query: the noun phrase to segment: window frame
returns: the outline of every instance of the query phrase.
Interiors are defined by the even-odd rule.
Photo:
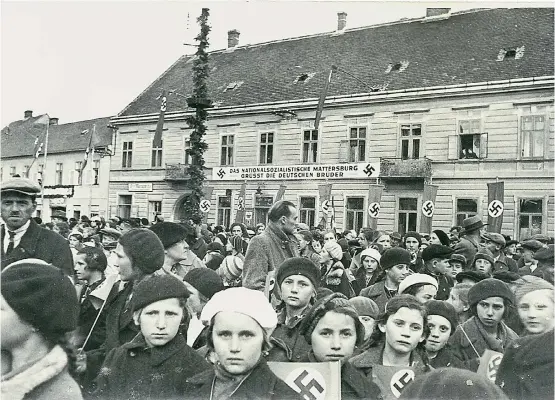
[[[265,130],[258,132],[258,153],[257,155],[258,165],[273,165],[274,161],[276,138],[276,130]],[[271,162],[262,161],[263,145],[265,148],[265,155],[264,159],[267,160],[268,154],[268,150],[271,146]],[[268,135],[272,133],[272,142],[268,142]],[[262,135],[266,135],[266,141],[264,144],[262,141]]]
[[[420,224],[421,212],[420,212],[422,200],[422,193],[413,193],[408,192],[404,193],[400,193],[395,196],[395,204],[394,217],[393,215],[394,221],[395,231],[400,233],[402,237],[405,232],[401,232],[399,224],[399,213],[401,212],[400,207],[400,199],[411,198],[417,200],[417,204],[415,212],[416,214],[416,231],[419,232]],[[408,210],[401,210],[404,211],[410,211]]]
[[[133,142],[134,141],[131,140],[127,141],[123,141],[122,144],[122,168],[124,169],[128,169],[132,168],[133,148]]]
[[[63,185],[63,163],[56,163],[55,178],[55,185]]]
[[[453,221],[452,220],[453,224],[452,226],[463,225],[458,223],[458,218],[459,214],[458,207],[458,201],[461,200],[473,200],[476,202],[477,210],[475,215],[481,216],[481,198],[479,197],[466,197],[456,196],[454,199],[453,208],[454,212]],[[468,213],[466,218],[468,218]]]
[[[192,164],[192,160],[190,152],[191,150],[190,134],[186,134],[183,139],[183,147],[184,151],[183,160],[184,165],[190,165]]]
[[[547,146],[548,134],[547,130],[549,118],[548,111],[547,113],[547,106],[544,114],[537,111],[535,112],[525,113],[523,109],[522,112],[519,116],[518,124],[519,140],[519,158],[523,160],[538,160],[545,159],[547,150]],[[531,117],[533,118],[538,117],[543,117],[544,119],[543,133],[542,150],[542,154],[537,156],[525,156],[524,139],[524,132],[538,132],[540,130],[524,131],[523,126],[524,122],[524,118],[529,118]]]
[[[542,200],[542,223],[541,234],[547,234],[548,218],[549,195],[542,195],[540,194],[536,195],[530,194],[532,195],[520,196],[514,196],[514,211],[515,219],[513,225],[513,236],[517,240],[522,240],[520,237],[520,229],[521,231],[520,222],[520,200]]]
[[[219,160],[220,166],[225,167],[235,166],[235,147],[236,143],[235,138],[236,136],[234,132],[220,132],[220,156]],[[223,159],[224,147],[223,141],[225,136],[226,138],[233,137],[233,143],[231,146],[227,143],[225,146],[225,149],[231,149],[231,163],[222,163]],[[229,159],[229,150],[227,150],[226,153]]]
[[[348,126],[347,131],[347,162],[352,163],[358,163],[367,162],[368,145],[369,133],[369,124],[353,124]],[[351,158],[352,153],[351,151],[352,147],[350,142],[355,141],[358,143],[355,147],[357,150],[354,159]],[[357,138],[352,140],[351,136],[351,130],[357,129]],[[360,129],[365,129],[365,139],[360,139]],[[364,151],[362,154],[363,158],[361,160],[360,144],[362,141],[364,144]]]
[[[231,218],[233,207],[233,196],[219,195],[216,198],[216,225],[223,225],[227,230],[231,224]],[[220,207],[220,199],[223,198],[229,199],[229,207]],[[220,219],[221,211],[223,211],[222,220]],[[228,225],[225,224],[226,217],[228,220]]]
[[[83,161],[76,161],[75,164],[75,171],[77,174],[77,185],[81,186],[82,185],[83,185],[82,175],[83,175],[82,171]]]
[[[343,213],[344,211],[343,220],[343,225],[344,229],[342,230],[354,229],[358,232],[361,227],[365,227],[367,223],[367,195],[345,195],[344,198]],[[353,227],[349,227],[348,223],[348,219],[350,210],[348,206],[349,199],[353,198],[362,199],[363,203],[362,209],[356,211],[362,213],[362,219],[360,227],[355,227],[356,225],[354,222]],[[355,221],[354,217],[352,221]]]
[[[414,120],[409,120],[398,121],[398,133],[399,137],[398,146],[398,157],[403,160],[412,160],[423,159],[425,156],[423,151],[424,145],[424,130],[425,126],[424,121],[420,120]],[[414,158],[412,155],[414,155],[414,142],[417,138],[419,142],[418,158]],[[403,141],[408,140],[408,151],[407,158],[403,158]],[[409,136],[402,136],[403,128],[404,125],[409,125],[410,129],[410,132]],[[420,125],[420,135],[416,135],[412,134],[414,125]]]
[[[154,147],[154,139],[151,143],[151,168],[162,168],[163,166],[163,140],[161,140],[161,146],[159,147]]]
[[[100,160],[93,160],[93,180],[92,185],[99,185],[100,177],[99,171],[100,169]]]
[[[314,127],[302,127],[301,129],[300,142],[301,140],[300,153],[300,160],[301,164],[318,164],[320,161],[321,145],[320,147],[321,133],[321,129],[314,129]],[[311,144],[316,144],[316,159],[313,161],[304,161],[304,147],[305,143],[304,136],[307,131],[311,132],[310,138],[308,142],[309,146],[309,151],[306,155],[310,154],[310,150],[312,149]],[[312,139],[312,132],[316,131],[317,135],[316,140]]]
[[[304,193],[297,193],[298,217],[299,222],[303,222],[309,226],[309,228],[313,226],[317,226],[320,218],[319,211],[320,207],[319,200],[319,196],[309,192]],[[309,224],[301,218],[303,210],[313,210],[306,208],[307,209],[302,208],[302,198],[315,198],[314,218],[313,224]]]
[[[148,208],[148,215],[152,215],[152,219],[158,213],[162,213],[163,201],[161,200],[151,200],[149,199],[147,204]],[[159,204],[159,209],[157,209],[158,207],[155,206]]]
[[[118,216],[125,219],[131,217],[133,208],[133,194],[131,193],[117,193],[117,200],[116,211]],[[120,213],[121,207],[126,207],[128,206],[129,208],[129,215],[126,217],[124,216]],[[122,204],[121,201],[123,196],[130,198],[130,201],[131,200],[129,204]]]

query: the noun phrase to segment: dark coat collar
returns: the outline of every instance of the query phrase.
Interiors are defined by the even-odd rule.
[[[375,365],[383,365],[383,353],[385,345],[383,343],[382,345],[369,348],[369,349],[355,357],[351,358],[350,362],[354,368],[363,368],[361,369],[371,368]],[[413,350],[411,353],[411,368],[413,368],[417,371],[427,371],[429,367],[424,362],[424,361],[417,350]]]
[[[27,258],[31,258],[35,255],[39,237],[40,237],[42,228],[33,220],[31,218],[30,223],[28,228],[23,235],[18,246],[14,249],[10,255],[6,260],[12,258],[16,259]],[[5,258],[3,242],[6,232],[6,228],[3,224],[0,234],[0,245],[2,258]],[[17,258],[15,254],[24,252],[25,256]]]
[[[176,337],[164,346],[148,348],[144,336],[140,332],[129,342],[121,346],[129,352],[142,352],[140,351],[150,352],[150,361],[152,366],[157,366],[163,363],[177,353],[182,352],[184,348],[188,347],[184,338],[179,332]]]

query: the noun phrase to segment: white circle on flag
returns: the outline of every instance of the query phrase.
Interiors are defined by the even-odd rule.
[[[300,367],[302,368],[297,368],[290,372],[285,380],[286,383],[304,398],[308,398],[318,400],[324,400],[326,396],[326,382],[322,374],[317,369],[306,367]]]
[[[330,200],[324,200],[321,205],[321,209],[323,213],[328,214],[330,211],[331,206],[330,204]]]
[[[208,213],[209,212],[211,208],[211,204],[210,200],[204,199],[200,202],[199,206],[200,210],[204,213]]]
[[[504,210],[504,206],[502,202],[499,200],[494,200],[488,204],[488,215],[493,218],[494,218],[498,217],[502,215]]]
[[[435,207],[433,201],[429,200],[428,200],[424,202],[421,209],[424,216],[428,217],[432,217],[433,216]]]
[[[413,370],[409,369],[403,369],[396,372],[392,377],[390,383],[390,388],[395,397],[399,398],[402,392],[407,385],[414,380],[415,374]]]
[[[377,218],[379,216],[380,208],[381,208],[380,204],[376,202],[373,202],[369,204],[368,211],[369,215],[373,218]]]

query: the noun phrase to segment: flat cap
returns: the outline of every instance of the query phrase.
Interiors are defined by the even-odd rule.
[[[479,271],[464,271],[457,274],[456,277],[457,282],[460,283],[465,279],[471,280],[477,283],[478,282],[485,279],[489,278],[489,275]]]
[[[461,254],[454,253],[450,255],[449,262],[459,262],[464,265],[466,265],[467,261],[465,256]]]
[[[506,241],[502,234],[491,232],[487,232],[481,235],[483,239],[487,240],[505,247],[506,243]]]
[[[103,236],[107,236],[111,237],[115,239],[119,239],[122,235],[121,231],[108,227],[104,227],[99,231]]]
[[[450,258],[451,254],[453,253],[453,249],[449,247],[441,245],[436,244],[432,244],[425,248],[422,253],[422,260],[427,261],[437,258],[442,259],[446,259]]]
[[[11,192],[15,192],[30,196],[35,196],[41,192],[41,188],[38,184],[31,180],[26,178],[21,178],[19,177],[10,179],[2,183],[2,187],[0,191],[2,194]]]
[[[532,239],[528,239],[520,243],[520,247],[531,250],[536,251],[544,247],[543,243],[537,240]]]
[[[547,245],[547,247],[543,247],[535,252],[533,256],[535,260],[542,261],[549,261],[549,260],[553,261],[554,259],[554,254],[555,248],[553,244],[549,244],[551,245]]]

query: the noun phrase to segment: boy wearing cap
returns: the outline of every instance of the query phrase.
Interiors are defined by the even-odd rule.
[[[132,301],[134,323],[139,326],[140,332],[129,342],[109,351],[97,380],[97,388],[92,397],[109,399],[140,398],[172,399],[182,397],[185,391],[185,382],[187,378],[210,368],[209,364],[188,345],[180,332],[180,325],[188,318],[185,306],[189,293],[183,284],[171,276],[164,275],[145,278],[136,286]]]
[[[16,261],[31,258],[40,259],[61,269],[69,276],[73,276],[73,258],[68,242],[58,234],[40,226],[31,218],[36,209],[36,197],[41,191],[40,186],[31,180],[24,178],[15,178],[2,182],[0,207],[3,224],[0,230],[0,249],[1,269]]]
[[[555,249],[553,244],[550,244],[540,249],[534,253],[534,257],[538,264],[538,266],[532,275],[544,279],[553,284],[555,279],[554,270],[554,259]]]
[[[463,324],[459,326],[449,341],[457,358],[469,369],[476,371],[479,365],[480,358],[487,349],[503,353],[511,341],[518,338],[518,335],[502,321],[507,314],[510,306],[514,303],[514,296],[507,284],[494,278],[488,278],[477,283],[469,290],[468,298],[473,316]]]
[[[458,254],[452,253],[448,261],[450,266],[449,272],[452,278],[455,279],[457,275],[458,274],[464,271],[464,269],[466,266],[466,259],[462,254]]]
[[[378,305],[380,312],[384,312],[387,301],[398,293],[399,284],[411,273],[409,267],[411,260],[411,255],[407,250],[398,247],[385,250],[380,260],[381,267],[385,274],[385,278],[371,286],[367,287],[360,292],[360,296],[367,297],[371,299]]]
[[[494,259],[493,272],[501,271],[505,271],[518,272],[518,268],[516,263],[513,259],[508,257],[504,254],[503,250],[506,245],[506,241],[502,234],[491,232],[486,232],[481,236],[484,242],[485,248],[491,252]]]
[[[453,251],[450,247],[434,244],[427,247],[422,253],[422,258],[425,263],[425,267],[421,272],[435,278],[438,282],[438,290],[436,296],[436,300],[447,300],[452,286],[454,285],[454,281],[450,274],[449,259]]]
[[[281,296],[284,306],[278,314],[278,321],[277,326],[272,335],[272,342],[277,346],[270,352],[269,361],[289,361],[298,362],[310,350],[310,346],[301,334],[299,329],[304,317],[316,298],[316,291],[320,285],[320,269],[310,260],[303,257],[294,257],[283,262],[279,267],[276,282],[281,291]],[[279,350],[286,350],[284,354]]]
[[[450,367],[461,368],[463,364],[455,357],[448,344],[448,340],[454,333],[458,325],[458,317],[455,308],[447,302],[436,300],[431,300],[425,304],[428,315],[427,320],[429,332],[424,345],[431,366],[435,368]]]
[[[521,252],[521,256],[516,264],[519,268],[518,273],[522,276],[526,275],[530,275],[534,272],[537,267],[537,261],[534,257],[534,253],[542,248],[543,244],[537,240],[529,239],[521,242],[519,247]]]

